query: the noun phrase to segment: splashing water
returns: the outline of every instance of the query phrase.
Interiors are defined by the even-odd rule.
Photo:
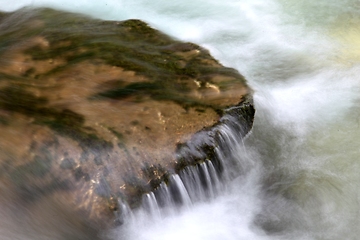
[[[144,196],[144,208],[135,213],[128,223],[111,233],[112,239],[212,239],[216,240],[251,239],[358,239],[360,221],[360,176],[359,125],[360,111],[359,107],[360,39],[360,3],[356,0],[336,1],[332,0],[309,1],[277,0],[229,0],[165,1],[123,0],[87,1],[24,0],[11,3],[0,0],[0,9],[10,11],[25,6],[44,6],[88,14],[98,18],[114,20],[133,18],[143,19],[156,28],[184,41],[192,41],[205,47],[226,66],[234,67],[245,76],[255,91],[254,98],[257,111],[253,132],[244,142],[231,143],[231,150],[242,168],[234,178],[217,182],[211,165],[207,162],[195,169],[186,169],[178,176],[173,176],[172,181],[181,197],[183,205],[176,205],[166,192],[172,189],[164,186],[156,192]],[[200,170],[206,178],[203,184],[197,177]],[[160,201],[167,202],[165,207],[159,207]]]

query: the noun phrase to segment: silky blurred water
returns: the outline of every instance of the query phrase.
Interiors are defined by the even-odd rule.
[[[0,0],[0,10],[11,11],[26,6],[36,7],[43,6],[88,14],[98,18],[116,20],[139,18],[146,21],[156,28],[178,39],[197,43],[208,49],[224,65],[235,68],[246,77],[251,87],[255,90],[254,97],[257,111],[253,131],[244,143],[244,150],[238,153],[239,159],[247,170],[229,183],[220,195],[208,201],[198,202],[191,206],[177,209],[157,220],[152,220],[143,212],[135,213],[133,221],[109,234],[114,239],[189,239],[193,240],[212,239],[216,240],[265,239],[358,239],[360,220],[360,178],[359,123],[360,52],[360,2],[356,0],[321,0],[317,1],[271,0],[181,0],[166,1],[162,0],[147,1],[143,0],[66,1],[46,0],[21,0],[14,2]]]

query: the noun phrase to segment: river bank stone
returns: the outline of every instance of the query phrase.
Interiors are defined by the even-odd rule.
[[[86,16],[47,9],[24,9],[11,13],[0,13],[0,112],[0,195],[11,195],[11,201],[31,207],[35,203],[46,198],[55,199],[90,222],[102,227],[111,225],[119,209],[118,198],[127,203],[133,208],[139,206],[142,194],[155,188],[171,174],[179,171],[182,167],[176,154],[184,144],[190,144],[195,134],[216,125],[226,109],[240,104],[251,97],[251,91],[242,75],[233,69],[222,66],[207,50],[192,43],[178,41],[152,28],[140,20],[129,20],[120,22],[92,19]],[[254,111],[245,113],[247,123],[251,128]],[[5,201],[3,196],[0,205]]]

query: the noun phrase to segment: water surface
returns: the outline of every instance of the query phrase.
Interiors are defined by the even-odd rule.
[[[138,220],[112,234],[113,239],[227,239],[356,239],[359,234],[360,166],[359,131],[360,15],[360,3],[355,0],[336,1],[332,0],[308,1],[261,0],[191,1],[131,1],[109,0],[101,2],[35,0],[12,3],[0,0],[0,8],[9,11],[24,6],[45,6],[89,14],[95,17],[110,20],[122,20],[130,18],[139,18],[148,22],[154,27],[165,32],[178,39],[197,43],[209,49],[214,56],[227,66],[235,68],[245,76],[255,92],[256,117],[253,132],[245,142],[245,148],[238,155],[246,171],[227,184],[227,189],[214,199],[194,204],[189,208],[175,209],[173,213],[151,222],[143,212],[134,217]]]

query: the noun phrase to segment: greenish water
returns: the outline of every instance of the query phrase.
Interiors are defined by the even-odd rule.
[[[136,221],[112,235],[114,239],[212,239],[216,240],[263,239],[358,239],[360,220],[360,150],[359,129],[360,120],[359,95],[360,79],[360,4],[357,0],[329,1],[242,0],[210,1],[125,1],[108,0],[100,2],[80,1],[25,1],[10,5],[5,1],[0,1],[0,8],[8,10],[24,5],[37,6],[49,6],[75,12],[82,12],[99,18],[121,20],[129,18],[141,18],[153,26],[181,40],[192,41],[205,47],[226,66],[233,67],[243,74],[255,91],[255,104],[257,111],[253,132],[245,142],[245,150],[239,154],[246,173],[228,183],[228,189],[215,199],[196,204],[188,209],[180,209],[155,221],[148,221],[146,215],[139,213],[135,216]]]

